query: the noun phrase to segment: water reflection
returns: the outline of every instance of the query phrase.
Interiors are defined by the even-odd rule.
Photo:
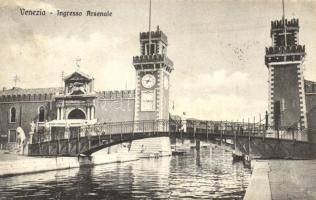
[[[133,162],[112,164],[96,166],[91,168],[83,168],[49,172],[37,174],[2,178],[0,184],[1,197],[10,199],[14,197],[24,199],[128,199],[181,199],[185,198],[196,199],[226,198],[233,199],[242,199],[250,176],[249,170],[244,168],[241,163],[232,164],[231,153],[219,148],[212,148],[210,149],[202,149],[198,155],[193,149],[188,156],[165,157],[160,159],[145,159]]]

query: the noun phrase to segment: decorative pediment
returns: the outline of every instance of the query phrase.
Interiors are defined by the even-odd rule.
[[[86,74],[82,72],[77,71],[73,73],[64,78],[64,80],[66,83],[71,82],[90,82],[93,78]]]
[[[64,78],[65,84],[65,93],[68,95],[82,95],[91,93],[93,90],[93,81],[94,79],[90,76],[84,73],[77,70],[73,73]]]

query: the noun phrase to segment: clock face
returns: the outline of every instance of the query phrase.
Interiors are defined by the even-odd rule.
[[[150,74],[147,74],[143,76],[142,79],[142,83],[143,87],[147,88],[151,88],[155,85],[156,81],[156,79],[154,75]]]
[[[164,79],[164,88],[167,89],[168,89],[169,85],[169,80],[167,76],[165,76]]]

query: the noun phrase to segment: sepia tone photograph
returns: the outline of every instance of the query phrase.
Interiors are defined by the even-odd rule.
[[[95,200],[112,199],[195,199],[270,200],[291,199],[316,200],[316,56],[316,0],[101,0],[1,0],[0,5],[0,124],[0,200],[15,199],[46,200],[91,199]]]

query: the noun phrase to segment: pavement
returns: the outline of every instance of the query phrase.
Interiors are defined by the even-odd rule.
[[[5,151],[4,150],[0,150],[0,162],[6,161],[19,160],[28,160],[29,158],[28,156],[16,154],[8,153],[10,154],[5,153]]]
[[[267,200],[271,199],[276,200],[294,199],[311,200],[316,200],[316,160],[258,160],[253,163],[253,173],[251,178],[249,187],[247,189],[244,199],[249,200],[254,200],[252,199],[260,200],[262,199]]]
[[[269,162],[270,171],[269,174],[269,181],[272,195],[272,199],[293,199],[316,200],[316,160],[289,160],[291,161],[283,160],[273,160]]]

